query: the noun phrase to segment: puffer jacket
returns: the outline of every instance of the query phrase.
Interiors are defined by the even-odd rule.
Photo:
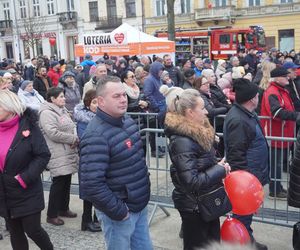
[[[124,117],[114,118],[98,109],[96,115],[88,125],[80,142],[80,168],[79,172],[80,190],[80,198],[92,202],[95,207],[114,220],[123,220],[127,214],[128,210],[135,213],[139,212],[147,206],[150,196],[150,182],[148,174],[148,169],[145,161],[144,154],[138,128],[134,120],[126,115]]]
[[[268,145],[259,122],[256,114],[250,112],[242,106],[236,103],[235,103],[225,118],[223,131],[224,135],[224,141],[227,161],[231,167],[232,171],[239,170],[245,170],[256,176],[263,185],[267,184],[269,181],[269,154]]]
[[[46,102],[41,105],[39,113],[40,117],[39,122],[40,127],[46,140],[48,146],[51,153],[51,158],[47,167],[50,171],[51,177],[61,176],[76,173],[78,168],[78,152],[76,148],[71,148],[71,145],[74,144],[77,138],[76,132],[75,125],[70,116],[66,108],[60,108],[56,105],[52,103]]]
[[[50,153],[44,138],[37,124],[37,115],[32,110],[27,109],[19,120],[19,128],[14,139],[7,155],[3,172],[0,171],[0,216],[3,217],[17,218],[37,213],[44,209],[44,198],[42,182],[40,176],[44,169],[45,169],[50,158]],[[20,184],[13,176],[20,175],[20,176],[28,188],[23,188]]]
[[[294,155],[291,166],[290,178],[288,194],[288,205],[291,206],[295,207],[300,208],[300,130],[298,130],[297,137],[295,154]]]
[[[79,137],[80,138],[81,138],[89,122],[94,118],[96,114],[94,113],[86,107],[85,106],[83,103],[81,103],[75,106],[73,116],[75,120],[77,123],[77,133]]]
[[[183,116],[169,112],[166,114],[165,125],[165,134],[170,140],[168,147],[172,165],[170,169],[172,181],[175,187],[173,191],[172,197],[175,206],[179,211],[194,212],[198,212],[197,197],[198,196],[205,194],[223,185],[221,180],[226,176],[225,168],[217,164],[215,153],[213,146],[215,133],[208,120],[205,120],[205,124],[202,126],[189,121]]]

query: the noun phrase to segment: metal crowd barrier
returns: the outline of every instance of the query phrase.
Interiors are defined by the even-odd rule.
[[[158,128],[157,113],[127,113],[138,121],[143,121],[144,126],[139,126],[141,134],[146,139],[146,161],[149,169],[151,182],[151,191],[150,204],[154,206],[149,219],[149,225],[150,225],[159,207],[168,216],[170,215],[166,208],[173,208],[172,193],[174,187],[171,180],[170,171],[171,160],[170,159],[167,146],[168,142],[168,138],[164,136],[164,130]],[[275,197],[270,200],[269,193],[269,185],[264,186],[265,196],[264,203],[263,205],[257,214],[255,214],[253,220],[259,222],[283,226],[292,227],[294,223],[300,221],[300,210],[287,205],[287,200],[282,200]],[[286,142],[290,145],[289,150],[283,149],[278,150],[275,154],[275,158],[280,154],[280,161],[274,163],[275,175],[277,170],[281,171],[281,179],[271,178],[275,183],[280,182],[285,189],[288,190],[289,180],[289,168],[293,153],[293,144],[296,140],[296,138],[273,137],[267,136],[266,138],[269,145],[270,146],[272,141],[278,141],[282,143]],[[72,187],[73,193],[78,193],[78,177],[72,177]],[[152,151],[158,152],[159,149],[164,149],[165,153],[163,157],[159,154],[153,155]],[[49,187],[51,181],[47,174],[44,177],[45,185]],[[155,149],[150,147],[150,142],[154,137],[155,143]],[[286,174],[281,167],[286,163],[287,166]],[[220,130],[217,134],[222,138],[223,134]],[[218,117],[215,119],[224,119],[224,115]],[[271,119],[268,117],[260,117],[260,119]],[[278,164],[280,164],[280,168],[276,169]],[[269,153],[271,153],[271,146],[269,148]],[[286,158],[282,157],[286,153]],[[214,125],[217,123],[214,120]]]

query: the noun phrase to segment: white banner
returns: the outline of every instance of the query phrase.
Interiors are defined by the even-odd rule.
[[[100,46],[119,45],[127,45],[127,34],[124,32],[113,32],[111,33],[102,33],[96,34],[98,33],[90,34],[83,34],[83,42],[82,40],[83,45],[88,46],[97,46],[102,45]]]

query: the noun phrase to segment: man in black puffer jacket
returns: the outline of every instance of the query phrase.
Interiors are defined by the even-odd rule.
[[[97,89],[98,109],[95,117],[92,119],[84,133],[80,145],[80,168],[79,172],[80,186],[80,197],[85,200],[91,201],[97,210],[97,215],[104,225],[105,238],[108,249],[137,249],[150,250],[152,247],[147,220],[147,206],[150,196],[150,183],[141,140],[137,125],[133,119],[125,115],[127,108],[127,97],[125,89],[118,77],[108,76],[101,78],[98,82]]]
[[[257,117],[254,111],[258,104],[258,86],[246,79],[241,78],[237,80],[235,87],[235,93],[236,91],[235,103],[226,116],[223,129],[225,146],[226,158],[232,169],[232,171],[239,170],[245,170],[256,176],[263,186],[269,182],[269,164],[268,145]],[[245,226],[253,242],[258,250],[265,250],[268,248],[264,245],[256,242],[252,234],[253,232],[251,226],[253,214],[243,216],[234,214],[233,216],[242,222]]]

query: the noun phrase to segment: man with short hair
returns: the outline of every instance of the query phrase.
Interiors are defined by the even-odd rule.
[[[84,133],[80,143],[80,166],[79,170],[80,198],[92,202],[96,209],[98,218],[103,222],[103,227],[107,250],[126,250],[130,249],[135,250],[149,250],[153,249],[150,237],[147,219],[147,206],[150,196],[150,183],[147,166],[144,157],[141,138],[139,132],[138,127],[134,120],[125,114],[127,110],[128,103],[125,88],[118,77],[106,76],[99,79],[96,91],[98,106],[96,115],[90,122]]]
[[[180,87],[183,85],[183,81],[184,81],[183,77],[179,69],[173,65],[172,59],[170,55],[169,54],[165,54],[163,57],[163,62],[164,68],[169,74],[169,76],[173,82],[175,86]]]
[[[87,91],[92,89],[96,90],[97,84],[97,82],[101,77],[106,76],[107,76],[107,69],[105,64],[98,64],[94,74],[88,82],[84,84],[83,90],[82,99],[83,100]]]
[[[29,64],[25,66],[24,71],[24,80],[28,80],[33,81],[34,78],[36,73],[37,60],[36,58],[32,58],[30,63]]]
[[[202,75],[203,65],[203,60],[200,58],[196,58],[195,61],[195,65],[194,70],[196,74],[196,77],[200,77]]]
[[[225,145],[226,159],[230,166],[232,171],[240,170],[244,170],[249,172],[256,176],[263,186],[269,182],[269,168],[268,145],[264,135],[255,111],[258,104],[258,86],[246,79],[240,78],[234,85],[236,94],[233,106],[229,111],[225,119],[223,131],[224,131],[224,141]],[[258,250],[267,250],[267,246],[256,242],[252,234],[253,232],[251,227],[253,214],[240,216],[235,214],[232,216],[241,221],[245,226],[253,243]]]
[[[33,82],[33,88],[37,91],[38,91],[41,96],[46,100],[47,99],[46,96],[48,89],[52,87],[52,83],[51,79],[47,76],[47,70],[46,66],[41,66],[38,70],[37,74]]]

